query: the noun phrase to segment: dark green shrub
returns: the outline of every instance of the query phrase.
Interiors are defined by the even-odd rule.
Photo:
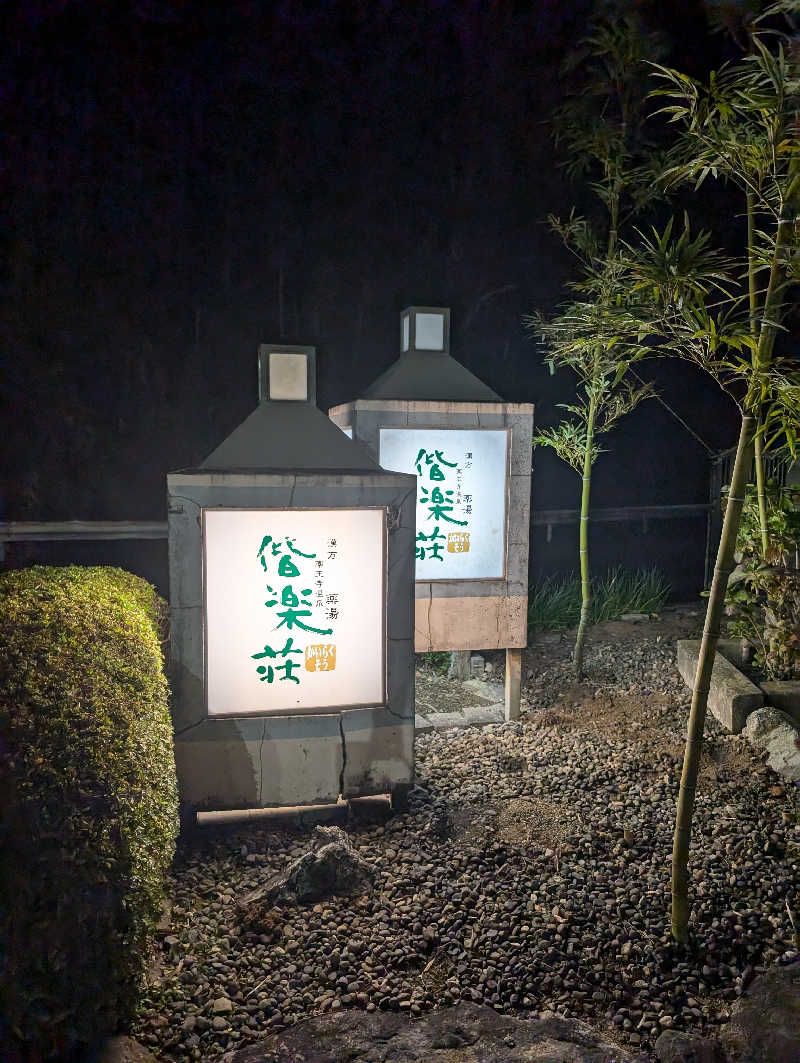
[[[659,613],[668,598],[670,588],[657,568],[628,570],[619,566],[609,570],[604,577],[596,575],[591,579],[592,589],[591,622],[595,624],[618,618],[627,613]],[[528,625],[531,632],[543,630],[560,630],[577,626],[580,616],[582,598],[580,577],[572,573],[566,576],[550,576],[540,584],[529,587],[528,612]]]
[[[729,580],[725,605],[728,622],[728,633],[747,637],[755,647],[754,665],[770,679],[800,679],[800,569],[797,564],[800,547],[800,489],[791,487],[783,488],[770,484],[766,489],[769,548],[767,556],[763,555],[757,498],[753,487],[747,490],[737,541],[736,567]]]
[[[443,676],[447,676],[449,670],[451,658],[450,652],[444,651],[428,651],[421,655],[423,664],[428,669],[438,675]]]
[[[0,1059],[83,1061],[98,1040],[130,1020],[149,958],[177,833],[177,798],[171,726],[159,635],[164,606],[149,583],[114,568],[32,568],[0,575],[0,915]]]

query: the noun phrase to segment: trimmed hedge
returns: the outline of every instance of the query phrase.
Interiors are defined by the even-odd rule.
[[[87,1049],[131,1019],[151,953],[155,927],[161,911],[177,832],[177,796],[171,726],[159,635],[166,609],[150,584],[117,568],[37,567],[0,574],[0,996],[0,1059],[77,1061],[87,1058]]]

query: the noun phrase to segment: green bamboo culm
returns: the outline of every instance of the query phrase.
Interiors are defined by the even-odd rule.
[[[605,334],[604,326],[613,309],[629,297],[628,286],[619,284],[619,243],[635,216],[660,194],[656,177],[662,166],[645,131],[647,72],[644,61],[663,51],[659,37],[646,33],[634,13],[610,17],[604,5],[597,4],[586,35],[564,63],[566,97],[554,116],[555,141],[565,149],[565,170],[571,178],[590,178],[589,187],[603,206],[593,222],[572,210],[567,218],[549,217],[550,226],[580,263],[580,275],[568,285],[575,295],[550,319],[537,312],[525,316],[526,325],[544,346],[549,370],[568,369],[576,378],[574,399],[557,405],[566,412],[558,423],[535,434],[532,445],[550,448],[581,477],[579,548],[581,607],[573,654],[573,667],[577,680],[583,679],[584,642],[592,619],[592,594],[588,538],[592,466],[602,452],[601,441],[630,412],[655,393],[652,385],[639,379],[632,385],[630,367],[647,356],[641,345]]]
[[[758,313],[757,268],[755,249],[755,197],[752,189],[748,188],[746,195],[748,238],[748,290],[750,330],[753,338],[757,343],[759,336],[757,317]],[[768,552],[767,507],[766,498],[762,436],[758,430],[760,422],[756,430],[754,458],[762,549],[762,556],[766,559]],[[753,355],[753,368],[757,371],[757,349]]]
[[[746,414],[742,419],[732,479],[710,593],[693,692],[677,808],[672,860],[672,936],[680,945],[687,945],[689,938],[688,859],[697,780],[707,708],[710,681],[720,630],[728,579],[734,565],[734,551],[748,475],[753,456],[755,418]]]
[[[577,680],[583,679],[584,644],[586,632],[590,623],[592,602],[591,579],[588,544],[593,440],[596,405],[592,397],[589,403],[589,409],[587,419],[587,435],[582,480],[581,505],[579,528],[579,547],[581,582],[581,611],[573,654],[573,665]]]

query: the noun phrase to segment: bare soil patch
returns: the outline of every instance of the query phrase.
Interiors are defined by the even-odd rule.
[[[463,686],[461,681],[439,676],[427,670],[418,668],[415,673],[415,699],[417,713],[436,712],[459,712],[468,707],[483,706],[491,704],[490,700]]]
[[[581,821],[574,811],[551,800],[521,797],[509,800],[497,809],[495,832],[501,842],[515,848],[525,848],[533,846],[543,849],[559,850],[569,837],[580,829]]]

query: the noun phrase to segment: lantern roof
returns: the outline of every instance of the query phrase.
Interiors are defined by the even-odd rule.
[[[475,402],[503,402],[500,396],[449,354],[450,312],[448,308],[411,306],[401,312],[401,353],[398,359],[364,391],[362,398],[373,400]]]
[[[501,397],[449,354],[431,354],[416,352],[409,352],[402,355],[364,391],[363,398],[377,400],[436,401],[465,402],[502,402]]]
[[[201,469],[211,471],[338,472],[377,472],[381,468],[361,444],[350,439],[316,406],[316,348],[263,343],[259,349],[259,406],[199,465]]]

